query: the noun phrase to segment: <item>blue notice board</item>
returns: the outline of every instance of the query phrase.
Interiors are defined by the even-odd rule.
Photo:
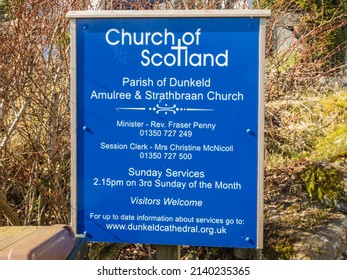
[[[171,18],[79,18],[75,20],[76,78],[76,125],[76,159],[77,233],[86,233],[89,241],[231,247],[248,248],[261,247],[262,199],[262,163],[263,143],[262,110],[263,106],[260,51],[262,42],[260,38],[261,19],[255,17]]]

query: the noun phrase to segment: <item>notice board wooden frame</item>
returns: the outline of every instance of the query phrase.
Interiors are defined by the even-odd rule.
[[[272,13],[268,10],[160,10],[156,11],[69,11],[66,17],[70,19],[71,45],[71,124],[71,222],[73,230],[77,233],[77,204],[78,200],[77,191],[77,122],[77,100],[76,96],[77,88],[76,53],[77,49],[76,44],[76,21],[79,19],[102,18],[198,18],[204,18],[229,17],[242,18],[247,17],[260,19],[259,42],[259,77],[258,92],[259,96],[258,119],[259,120],[258,129],[258,194],[257,231],[258,231],[256,243],[258,248],[263,248],[263,181],[264,141],[263,137],[264,131],[264,102],[263,98],[264,94],[264,71],[265,49],[265,33],[266,19]]]

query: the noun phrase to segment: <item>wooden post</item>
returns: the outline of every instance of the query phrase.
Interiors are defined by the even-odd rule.
[[[179,260],[180,258],[180,246],[172,245],[156,245],[157,260]]]

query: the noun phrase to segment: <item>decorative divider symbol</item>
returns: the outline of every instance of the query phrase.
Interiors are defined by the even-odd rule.
[[[149,107],[148,110],[156,112],[157,114],[162,113],[162,112],[166,114],[169,112],[175,114],[178,112],[187,111],[196,111],[194,112],[201,111],[215,111],[215,109],[205,108],[180,108],[175,105],[177,104],[175,104],[172,106],[165,104],[165,106],[159,106],[159,104],[158,104],[154,107]],[[118,111],[121,110],[134,110],[145,111],[146,109],[146,107],[120,107],[115,109]]]

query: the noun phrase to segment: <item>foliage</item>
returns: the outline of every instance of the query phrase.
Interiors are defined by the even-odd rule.
[[[0,0],[0,22],[4,21],[7,17],[6,12],[6,1],[2,0]]]
[[[336,160],[340,157],[346,157],[347,151],[347,132],[346,128],[347,116],[347,92],[343,92],[340,94],[336,94],[329,96],[326,98],[322,98],[317,102],[316,111],[321,117],[325,125],[324,127],[325,132],[323,136],[316,139],[314,158],[319,161],[327,161],[332,162]]]
[[[332,54],[330,61],[325,63],[325,67],[332,67],[344,61],[344,51],[346,47],[346,39],[347,5],[346,1],[340,0],[329,0],[325,1],[311,0],[297,0],[296,2],[298,5],[305,13],[302,20],[309,30],[317,28],[322,31],[312,37],[310,44],[315,45],[316,50],[312,59],[315,61],[320,59],[327,54]],[[337,28],[328,28],[333,21],[337,26]],[[321,36],[323,32],[324,36]]]
[[[267,100],[276,100],[284,98],[292,97],[296,98],[304,92],[320,85],[321,78],[341,75],[345,69],[344,51],[347,47],[347,12],[346,1],[342,0],[327,1],[305,0],[292,0],[288,1],[280,0],[262,0],[256,3],[255,7],[259,8],[267,8],[272,11],[272,15],[269,21],[267,29],[266,64],[266,88]]]
[[[339,158],[343,158],[347,156],[347,132],[345,123],[344,124],[336,125],[334,130],[330,132],[325,136],[317,139],[317,143],[315,149],[316,157],[321,159],[330,160],[328,161],[336,160]]]
[[[307,93],[305,98],[290,100],[267,102],[266,107],[266,113],[265,146],[268,157],[268,160],[272,158],[281,157],[282,161],[286,159],[295,159],[307,157],[314,161],[330,161],[338,155],[345,155],[347,148],[347,134],[346,126],[347,116],[346,112],[347,104],[347,93],[339,90],[335,91],[328,89],[319,91],[319,97],[315,92]]]
[[[293,258],[294,252],[293,245],[293,240],[289,239],[287,239],[279,233],[278,238],[269,248],[272,250],[266,251],[268,258],[278,260],[289,260]]]
[[[7,204],[15,207],[14,211],[25,225],[35,224],[44,225],[51,223],[68,223],[70,219],[70,203],[69,176],[70,170],[69,131],[69,44],[65,38],[68,31],[68,21],[65,17],[67,11],[71,9],[77,9],[73,1],[65,1],[61,3],[57,1],[2,1],[1,4],[5,4],[9,20],[1,31],[0,43],[0,175],[2,186],[0,190],[0,196],[7,200]],[[7,220],[1,219],[3,225]]]
[[[316,163],[305,168],[301,173],[301,179],[303,180],[306,190],[311,198],[318,201],[322,202],[326,202],[329,206],[333,207],[342,195],[344,187],[344,183],[342,175],[338,170],[332,167],[326,166],[320,163]]]

